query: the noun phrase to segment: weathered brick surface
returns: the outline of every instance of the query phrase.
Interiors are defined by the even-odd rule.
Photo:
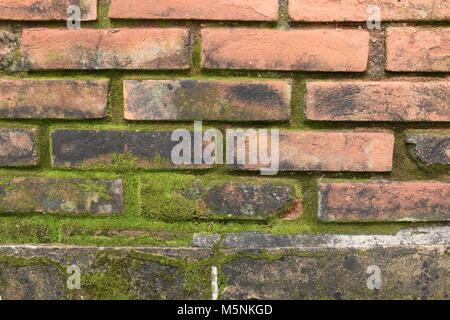
[[[37,212],[44,213],[85,214],[90,213],[104,214],[119,213],[123,213],[123,184],[122,180],[102,180],[72,179],[25,177],[23,178],[2,179],[0,182],[0,212],[15,213],[33,213]]]
[[[163,220],[217,219],[263,220],[280,217],[288,213],[301,215],[301,199],[296,193],[295,187],[292,183],[284,181],[276,181],[272,182],[259,179],[230,179],[230,181],[222,181],[218,179],[198,178],[191,176],[171,174],[161,178],[150,175],[142,179],[140,190],[142,202],[143,214],[154,219]],[[165,182],[161,186],[161,181]]]
[[[157,131],[153,132],[131,131],[93,130],[56,130],[51,133],[52,157],[54,167],[76,168],[101,168],[105,166],[112,166],[119,169],[138,168],[158,169],[162,168],[185,169],[203,169],[211,167],[206,163],[199,164],[194,164],[194,144],[192,141],[192,164],[174,164],[171,157],[173,148],[180,143],[177,141],[171,141],[172,131]],[[194,134],[191,135],[193,140]]]
[[[80,7],[81,11],[81,21],[96,20],[97,16],[97,0],[2,0],[0,7],[0,20],[24,20],[28,21],[49,20],[66,20],[69,16],[67,13],[67,8],[71,5],[76,5]]]
[[[144,81],[128,80],[124,82],[125,118],[129,120],[210,120],[233,121],[263,121],[290,120],[291,86],[289,82],[273,81],[217,81],[185,80],[148,80]]]
[[[420,162],[428,166],[433,165],[450,165],[450,134],[415,133],[411,133],[406,135],[406,142],[414,145],[413,151],[414,155],[418,158]]]
[[[323,221],[406,221],[450,221],[450,183],[446,182],[367,182],[355,183],[350,182],[346,183],[319,183],[319,218]]]
[[[227,284],[221,296],[222,299],[292,300],[319,299],[344,300],[355,299],[371,299],[375,300],[384,299],[448,299],[450,260],[449,256],[443,252],[439,253],[435,250],[412,246],[414,247],[396,247],[362,248],[358,250],[330,250],[325,248],[308,250],[288,248],[290,254],[274,260],[269,260],[265,258],[241,257],[225,264],[222,268]],[[373,284],[370,278],[374,273],[374,269],[368,268],[376,265],[381,273],[381,289],[368,289],[368,283]],[[282,253],[274,250],[273,254]]]
[[[165,262],[162,258],[182,259],[194,263],[208,258],[211,254],[209,249],[172,248],[126,247],[110,247],[106,248],[69,246],[0,246],[0,275],[2,279],[0,286],[0,294],[3,300],[61,300],[65,299],[78,300],[121,299],[161,300],[208,299],[205,292],[209,290],[203,285],[210,280],[206,278],[210,272],[205,265],[200,270],[205,278],[199,278],[190,283],[190,291],[187,287],[189,280],[181,268]],[[79,266],[81,273],[81,289],[69,290],[67,286],[70,275],[66,270],[73,265]],[[115,279],[121,279],[126,285],[117,286]],[[113,284],[115,290],[105,290],[101,288],[111,288]]]
[[[77,30],[34,28],[23,30],[23,50],[25,67],[29,69],[185,69],[189,68],[189,55],[187,47],[188,41],[188,30],[180,28],[147,28],[102,30],[98,29],[87,29]]]
[[[31,166],[36,165],[38,161],[36,143],[36,129],[0,129],[0,166]]]
[[[119,0],[111,0],[110,18],[137,19],[190,19],[213,20],[229,20],[252,21],[273,21],[278,19],[278,0],[266,0],[262,1],[256,0],[218,0],[214,1],[204,0],[185,0],[181,1],[175,0],[167,0],[163,1],[157,0],[129,0],[125,1]]]
[[[375,5],[380,7],[381,21],[431,21],[450,20],[450,3],[446,0],[439,0],[435,1],[423,0],[394,1],[390,0],[346,0],[342,1],[328,0],[289,0],[289,15],[293,21],[320,22],[337,22],[344,21],[363,22],[367,21],[373,12],[368,12],[368,7]]]
[[[394,137],[392,133],[378,132],[333,132],[281,131],[279,137],[279,167],[280,171],[346,171],[359,172],[363,171],[372,172],[386,172],[392,169],[394,143]],[[234,169],[247,170],[260,170],[261,168],[268,167],[261,164],[251,164],[247,158],[244,164],[236,164],[232,166]],[[235,150],[248,150],[252,139],[246,141],[237,139],[235,140]]]
[[[414,82],[404,81],[386,81],[368,82],[354,81],[350,82],[307,82],[307,109],[306,114],[308,120],[345,121],[438,121],[450,122],[450,83],[446,81]]]
[[[386,69],[389,71],[402,71],[411,72],[415,71],[428,72],[450,72],[450,28],[432,28],[410,27],[393,27],[387,29],[387,37],[386,41],[387,51],[387,56]]]
[[[327,71],[361,72],[366,70],[368,58],[369,44],[369,35],[367,31],[360,30],[324,29],[314,29],[283,31],[245,28],[215,29],[202,29],[202,38],[203,44],[202,49],[203,67],[211,69],[240,69]]]
[[[56,80],[0,80],[0,118],[41,118],[64,119],[81,119],[102,118],[107,115],[108,91],[108,81],[80,81],[72,80],[68,81]]]

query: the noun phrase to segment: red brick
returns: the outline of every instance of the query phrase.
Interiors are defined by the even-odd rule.
[[[2,0],[0,7],[0,20],[21,20],[36,21],[43,20],[41,21],[50,20],[65,20],[68,18],[67,9],[70,5],[78,5],[81,10],[81,21],[97,20],[97,0]]]
[[[217,0],[213,1],[209,0],[185,0],[181,1],[177,0],[111,0],[110,18],[133,19],[189,19],[212,20],[230,20],[253,21],[273,21],[278,19],[278,0]]]
[[[343,121],[441,121],[450,122],[450,83],[443,81],[421,82],[394,81],[388,82],[307,82],[307,120]]]
[[[150,80],[142,81],[128,80],[124,82],[125,118],[129,120],[208,120],[231,121],[267,121],[290,120],[291,87],[289,81],[237,81],[185,80]]]
[[[428,28],[402,27],[400,28],[388,28],[386,41],[387,51],[387,65],[386,69],[389,71],[403,71],[442,72],[446,72],[450,71],[450,28]]]
[[[269,70],[294,70],[317,71],[336,71],[359,72],[366,70],[368,58],[369,35],[367,31],[359,30],[324,29],[309,29],[285,31],[263,29],[237,28],[226,29],[218,28],[214,29],[204,29],[202,33],[203,45],[202,49],[203,67],[213,69],[246,69]]]
[[[0,80],[0,118],[41,118],[64,119],[79,119],[102,118],[107,115],[108,89],[108,80],[92,81],[32,80]]]
[[[99,29],[87,29],[77,30],[36,28],[23,30],[23,50],[25,67],[29,69],[189,69],[188,30],[179,28],[148,28],[103,30]]]
[[[382,182],[352,183],[319,183],[319,218],[324,221],[407,221],[450,221],[450,183],[446,182]]]
[[[0,129],[0,166],[31,166],[37,164],[36,135],[36,129]]]
[[[345,21],[364,22],[368,20],[371,14],[367,12],[370,5],[376,5],[380,8],[382,21],[423,21],[450,20],[450,2],[447,0],[411,0],[403,1],[381,0],[289,0],[289,16],[294,21],[321,22]]]
[[[328,171],[337,172],[341,171],[360,172],[386,172],[391,171],[393,159],[394,141],[395,139],[393,133],[383,132],[318,132],[286,131],[280,132],[279,143],[279,171]],[[246,162],[242,165],[231,165],[232,168],[243,170],[257,171],[268,166],[264,166],[260,164],[251,164],[246,158]],[[245,145],[240,145],[238,141],[236,150],[249,150],[249,141],[245,141]]]

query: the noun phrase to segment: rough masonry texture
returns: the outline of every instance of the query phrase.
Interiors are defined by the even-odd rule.
[[[78,30],[34,28],[23,30],[23,44],[24,64],[27,69],[185,69],[189,68],[187,47],[188,33],[187,29],[177,28],[116,29],[110,30],[86,29]]]
[[[36,142],[36,129],[0,129],[0,166],[31,166],[36,165],[38,160]]]
[[[329,222],[334,221],[450,221],[450,182],[362,182],[356,183],[350,182],[346,183],[319,183],[319,219]]]
[[[50,213],[63,213],[67,214],[80,213],[95,213],[104,214],[119,213],[123,212],[123,184],[122,180],[96,180],[74,179],[44,178],[22,177],[24,178],[4,179],[0,180],[0,211],[11,213],[29,213],[33,212]]]
[[[108,81],[104,80],[94,81],[78,81],[72,80],[68,81],[56,80],[0,80],[0,118],[23,118],[21,119],[34,118],[67,119],[83,119],[104,118],[107,114],[108,92]]]
[[[239,121],[286,121],[290,119],[291,107],[291,86],[289,82],[261,81],[243,82],[221,81],[175,80],[153,80],[141,81],[127,80],[124,84],[125,110],[125,118],[129,120],[194,120]]]
[[[282,70],[331,71],[358,72],[366,71],[369,47],[369,35],[367,31],[355,30],[316,29],[283,31],[242,28],[227,29],[223,28],[213,29],[202,29],[203,44],[202,49],[202,63],[204,68],[213,69]],[[317,45],[311,46],[312,41]]]
[[[386,69],[389,71],[412,71],[433,72],[450,72],[450,28],[429,28],[409,27],[393,28],[387,28],[386,42],[387,50],[387,56]]]
[[[72,5],[78,6],[81,10],[81,21],[97,20],[97,1],[93,0],[2,0],[0,7],[0,20],[23,20],[27,21],[58,20],[65,20],[70,16],[67,12],[67,8]]]
[[[263,1],[253,0],[220,0],[216,1],[202,0],[183,0],[185,1],[171,0],[160,1],[158,0],[130,0],[126,1],[116,0],[111,1],[110,17],[122,19],[188,19],[211,20],[229,20],[252,21],[275,21],[278,17],[278,0],[267,0]]]
[[[450,300],[450,0],[0,0],[0,300],[20,299],[145,300],[174,299],[281,299],[304,300],[383,299]],[[81,289],[71,290],[67,285],[73,264],[81,268]]]
[[[450,122],[450,85],[448,81],[430,82],[411,82],[403,81],[381,82],[353,82],[307,82],[307,109],[306,113],[309,120],[342,121],[434,121]]]

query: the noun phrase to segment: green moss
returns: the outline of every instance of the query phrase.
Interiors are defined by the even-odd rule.
[[[204,175],[198,180],[196,176],[172,173],[156,173],[154,174],[142,177],[142,184],[140,187],[142,202],[142,214],[151,219],[155,219],[171,221],[179,221],[197,219],[233,219],[233,217],[225,217],[216,213],[209,209],[202,207],[200,199],[210,186],[222,186],[231,180],[216,174]],[[238,183],[252,183],[259,184],[265,182],[269,182],[276,185],[281,185],[292,184],[289,180],[254,178],[244,178],[234,177],[232,181]],[[269,221],[277,216],[278,212],[268,217],[255,216],[256,221],[263,219]],[[293,204],[291,203],[279,212],[283,212]],[[297,198],[301,192],[297,190],[296,194],[292,195]],[[234,219],[246,219],[236,217]]]

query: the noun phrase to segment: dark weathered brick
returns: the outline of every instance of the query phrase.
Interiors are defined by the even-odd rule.
[[[141,192],[143,214],[154,219],[165,220],[214,219],[264,220],[279,216],[284,213],[302,209],[296,204],[302,200],[297,196],[295,186],[288,182],[278,181],[271,183],[265,180],[255,179],[232,179],[227,182],[220,180],[197,178],[193,176],[172,174],[163,177],[150,175],[142,179]]]
[[[446,182],[345,182],[337,183],[319,183],[319,219],[326,222],[341,221],[353,221],[357,222],[376,221],[450,221],[450,183]]]
[[[340,121],[433,121],[450,122],[450,83],[446,81],[429,81],[425,82],[401,81],[384,81],[362,82],[358,81],[346,82],[335,82],[321,81],[321,82],[307,82],[307,119],[312,120]]]
[[[177,141],[171,141],[173,131],[159,131],[151,132],[100,130],[56,130],[51,133],[52,157],[54,167],[76,168],[102,168],[106,166],[114,167],[120,170],[130,168],[143,168],[152,169],[165,168],[188,169],[204,169],[212,166],[204,163],[200,164],[194,164],[194,133],[191,134],[192,140],[191,148],[192,152],[191,160],[193,164],[182,164],[178,165],[173,162],[171,157],[173,148],[180,143]]]
[[[126,80],[124,84],[125,108],[125,118],[129,120],[207,120],[230,121],[273,121],[280,120],[285,121],[290,119],[291,87],[288,81],[211,81],[189,80],[148,80],[144,81]]]
[[[260,70],[289,70],[361,72],[366,70],[368,60],[369,44],[369,35],[367,31],[361,30],[326,29],[301,29],[286,31],[249,28],[211,28],[202,30],[202,66],[209,69],[237,69]]]
[[[98,247],[14,245],[14,246],[0,246],[0,295],[3,300],[97,300],[108,299],[173,300],[196,299],[211,299],[207,294],[208,288],[204,284],[209,282],[210,267],[206,264],[200,267],[201,276],[193,279],[187,279],[185,271],[180,267],[165,262],[163,258],[170,258],[184,260],[192,263],[201,261],[208,258],[211,254],[210,249],[174,248],[128,247]],[[81,289],[70,290],[67,284],[71,282],[69,278],[71,274],[67,272],[68,268],[74,265],[79,266],[81,273]],[[109,290],[112,284],[111,280],[119,279],[120,283],[126,283]]]
[[[4,178],[0,180],[0,213],[34,213],[36,212],[45,213],[85,214],[90,213],[104,214],[117,213],[122,213],[124,209],[123,204],[123,185],[122,180],[74,179],[50,178],[26,177],[22,178]]]
[[[80,7],[81,11],[81,20],[83,21],[96,20],[97,16],[97,0],[2,0],[0,7],[0,20],[19,20],[34,21],[57,20],[66,20],[69,16],[67,13],[67,8],[72,5],[76,5]]]
[[[432,165],[450,165],[450,134],[443,134],[421,133],[413,134],[415,133],[407,134],[406,139],[407,143],[414,144],[414,155],[424,164],[429,166]]]
[[[36,144],[36,129],[0,129],[0,166],[29,166],[36,165],[38,160]]]
[[[438,251],[434,248],[428,249],[421,246],[399,247],[387,247],[331,250],[325,247],[308,249],[287,248],[287,250],[272,250],[271,253],[283,257],[270,260],[265,256],[260,258],[254,257],[240,257],[224,264],[222,268],[227,284],[221,296],[222,299],[243,300],[275,300],[279,299],[288,300],[315,300],[322,299],[341,300],[368,299],[372,300],[395,299],[410,299],[414,300],[439,299],[448,299],[448,289],[450,285],[450,257],[445,252],[445,245]],[[370,278],[379,270],[380,289],[374,288],[375,281]]]
[[[23,46],[24,66],[28,69],[189,69],[188,30],[180,28],[128,28],[108,30],[94,29],[83,29],[79,30],[57,29],[32,28],[24,29],[22,38]]]
[[[107,115],[108,91],[108,81],[77,81],[73,80],[69,81],[57,80],[0,80],[0,118],[42,118],[65,119],[81,119],[102,118]]]

